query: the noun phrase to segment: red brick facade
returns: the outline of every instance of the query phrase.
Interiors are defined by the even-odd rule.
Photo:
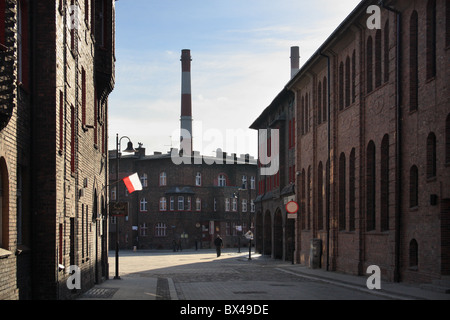
[[[429,281],[449,274],[448,215],[449,189],[450,101],[449,6],[449,1],[430,0],[426,1],[385,1],[380,11],[381,29],[368,29],[367,20],[372,16],[366,12],[369,5],[378,5],[378,1],[363,1],[358,6],[305,64],[293,79],[287,84],[286,89],[295,94],[297,127],[296,136],[296,198],[301,208],[295,224],[295,262],[331,270],[363,275],[369,265],[380,265],[384,279],[400,281]],[[281,231],[276,231],[274,208],[268,214],[261,229],[274,234],[284,234],[289,229],[285,223],[278,226]],[[320,239],[319,256],[310,256],[313,239]],[[263,239],[273,248],[278,239]]]
[[[107,237],[108,161],[106,149],[107,115],[107,98],[114,85],[114,1],[22,1],[1,0],[0,9],[6,8],[6,42],[1,58],[11,59],[13,68],[0,70],[2,80],[7,77],[18,80],[9,82],[13,95],[2,86],[1,98],[3,115],[6,119],[10,108],[14,111],[0,132],[0,160],[2,176],[2,243],[0,286],[0,299],[70,299],[107,277]],[[81,290],[70,291],[66,284],[71,264],[81,269]],[[3,108],[4,98],[10,99],[6,104],[9,108]]]

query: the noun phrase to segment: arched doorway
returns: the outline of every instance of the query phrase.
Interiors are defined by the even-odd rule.
[[[263,243],[263,254],[266,255],[271,255],[272,253],[272,220],[270,211],[266,211],[265,215],[264,216],[264,233],[263,238],[264,236]]]
[[[274,227],[273,229],[274,235],[273,239],[274,243],[274,258],[277,259],[282,259],[283,257],[283,223],[282,214],[280,209],[277,209],[274,216]]]

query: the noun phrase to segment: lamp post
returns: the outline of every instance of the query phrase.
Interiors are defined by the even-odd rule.
[[[135,152],[133,145],[129,137],[124,136],[119,139],[119,135],[117,133],[116,135],[116,183],[117,187],[116,196],[116,201],[118,204],[119,200],[119,181],[120,183],[119,174],[119,165],[120,155],[119,151],[121,147],[121,140],[124,138],[128,139],[129,143],[128,141],[127,148],[122,152],[129,153]],[[114,279],[120,279],[119,272],[119,226],[117,216],[116,219],[116,236],[115,259],[115,275]]]

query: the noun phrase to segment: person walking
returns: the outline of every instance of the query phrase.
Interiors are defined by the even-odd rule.
[[[219,234],[218,234],[214,242],[214,243],[216,247],[217,257],[220,257],[221,253],[221,248],[223,248],[223,241]]]

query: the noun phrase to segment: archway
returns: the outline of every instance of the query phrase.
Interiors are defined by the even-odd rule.
[[[274,216],[274,227],[273,229],[274,235],[273,239],[274,243],[274,258],[277,259],[282,259],[283,257],[283,223],[282,214],[280,209],[277,209]]]
[[[0,248],[9,249],[9,180],[5,158],[4,160],[3,156],[0,160]]]
[[[266,255],[271,255],[272,253],[272,220],[270,211],[266,211],[265,215],[264,216],[264,233],[263,238],[264,236],[263,243],[263,254]]]

